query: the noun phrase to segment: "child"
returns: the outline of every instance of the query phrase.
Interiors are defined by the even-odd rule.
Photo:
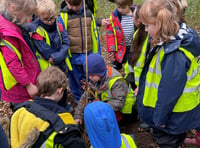
[[[1,10],[0,19],[0,37],[1,41],[0,46],[1,50],[0,51],[0,66],[1,68],[0,81],[1,99],[9,102],[16,103],[21,103],[26,101],[32,98],[37,94],[36,79],[40,71],[40,69],[36,59],[30,48],[26,42],[23,38],[22,33],[20,28],[23,28],[26,23],[30,20],[34,11],[36,7],[36,3],[35,0],[10,0],[8,1],[6,0],[2,2],[3,6],[3,10]]]
[[[130,0],[115,0],[117,7],[111,15],[111,25],[108,25],[107,27],[106,34],[107,46],[108,56],[109,58],[114,57],[115,60],[114,61],[112,64],[112,65],[115,69],[120,70],[122,69],[122,64],[126,62],[127,61],[130,50],[131,43],[134,31],[134,23],[132,18],[133,16],[134,6],[132,6],[132,1]]]
[[[58,68],[54,66],[52,66],[41,72],[37,79],[37,83],[38,91],[40,97],[36,96],[33,101],[28,101],[21,105],[21,106],[13,115],[11,119],[11,146],[16,148],[21,147],[38,147],[42,146],[43,147],[47,146],[54,147],[56,144],[58,147],[61,145],[65,147],[69,147],[73,148],[76,147],[85,148],[85,144],[81,138],[80,132],[75,125],[75,121],[70,113],[66,113],[64,108],[60,107],[57,103],[63,96],[64,90],[67,86],[67,79],[65,74]]]
[[[107,103],[112,107],[116,114],[118,122],[119,121],[123,118],[122,112],[124,114],[131,114],[132,112],[132,107],[136,100],[133,97],[133,90],[128,88],[128,84],[127,83],[118,71],[117,71],[113,68],[106,66],[108,67],[106,67],[104,59],[98,54],[92,54],[88,56],[88,68],[89,80],[90,78],[92,84],[89,85],[88,94],[88,98],[86,98],[86,90],[85,92],[82,96],[75,111],[74,116],[76,123],[82,123],[83,115],[84,108],[87,103],[87,102],[91,102],[96,100],[100,100]],[[86,67],[86,62],[84,62],[84,72]]]
[[[109,104],[100,101],[96,101],[89,104],[85,107],[84,114],[84,119],[87,132],[90,142],[93,148],[103,148],[101,147],[108,148],[121,148],[125,147],[136,148],[136,145],[132,136],[127,134],[120,134],[120,131],[117,122],[114,112],[112,108]]]
[[[30,25],[30,32],[33,32],[32,37],[33,43],[37,50],[36,51],[36,55],[38,59],[41,69],[42,70],[43,70],[52,65],[58,66],[63,72],[67,73],[67,66],[65,62],[65,60],[68,55],[68,50],[70,43],[67,31],[63,29],[62,25],[57,22],[56,19],[56,6],[53,0],[38,0],[37,3],[37,12],[36,14],[38,18],[33,22]]]
[[[66,2],[61,4],[61,10],[60,16],[58,20],[68,32],[70,40],[70,50],[72,54],[71,55],[70,61],[72,65],[73,71],[70,71],[68,74],[70,88],[75,98],[75,102],[78,103],[83,92],[80,81],[81,80],[86,78],[85,74],[83,70],[83,61],[85,61],[86,47],[85,25],[83,7],[82,0],[66,0],[64,1]],[[87,30],[87,53],[88,55],[92,53],[97,53],[101,54],[101,51],[99,39],[97,27],[93,16],[91,11],[87,8],[86,8]]]
[[[200,114],[200,107],[199,103],[200,95],[199,89],[200,83],[200,78],[198,72],[197,62],[193,54],[191,54],[192,48],[197,48],[192,45],[190,45],[192,42],[191,38],[187,38],[192,34],[193,38],[197,35],[188,28],[188,32],[184,33],[186,29],[186,25],[182,23],[179,24],[180,20],[177,11],[177,7],[171,1],[161,0],[146,0],[144,3],[140,11],[140,21],[144,23],[146,30],[151,38],[151,48],[147,48],[147,53],[144,66],[139,81],[139,88],[137,98],[137,105],[140,118],[149,125],[153,127],[153,134],[156,139],[159,146],[162,147],[176,147],[181,146],[186,136],[186,132],[199,126],[200,120],[199,118]]]

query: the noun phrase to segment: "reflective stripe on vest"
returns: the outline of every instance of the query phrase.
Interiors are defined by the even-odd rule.
[[[93,0],[94,10],[94,17],[96,17],[97,5],[97,4],[96,0]]]
[[[7,66],[4,58],[1,51],[0,52],[0,64],[2,75],[4,86],[6,90],[9,90],[10,89],[17,84],[17,82],[15,78],[13,76],[9,70]],[[1,40],[0,42],[0,46],[5,46],[11,50],[16,54],[19,59],[19,61],[21,62],[22,68],[23,66],[23,65],[20,52],[18,50],[16,47],[6,40]]]
[[[179,50],[182,51],[191,62],[190,68],[187,72],[187,81],[185,85],[185,87],[182,94],[179,98],[176,104],[173,109],[173,112],[182,112],[189,111],[196,107],[199,104],[200,100],[200,83],[199,68],[197,62],[195,58],[190,52],[185,49],[180,47]],[[160,81],[162,77],[161,68],[161,62],[164,56],[164,48],[161,48],[154,56],[149,66],[149,69],[146,76],[146,81],[144,94],[143,101],[144,106],[155,108],[158,97],[158,89]]]
[[[94,16],[92,15],[91,29],[92,43],[92,49],[93,53],[98,53],[99,49],[99,46],[98,33],[97,27]],[[60,15],[62,19],[66,30],[67,30],[68,14],[65,12],[61,12]],[[68,54],[71,55],[71,54],[72,53]]]
[[[147,36],[143,44],[142,50],[138,59],[135,66],[134,65],[134,69],[135,83],[137,87],[139,84],[139,80],[144,64],[146,55],[147,47],[148,40],[149,36]]]
[[[111,14],[110,18],[113,31],[115,40],[115,50],[118,51],[118,47],[117,44],[118,46],[117,41],[116,30],[114,25],[112,17],[113,17]]]
[[[51,64],[46,60],[42,57],[38,51],[36,51],[36,55],[38,58],[39,63],[42,71],[46,69],[46,68],[51,66]],[[46,42],[46,45],[47,43],[50,47],[51,45],[51,44],[47,31],[41,26],[39,26],[36,31],[36,32],[44,38],[45,38]],[[70,71],[72,71],[72,67],[70,62],[69,57],[66,57],[65,61],[67,66]],[[61,43],[62,45],[62,39],[61,35],[58,24],[57,27],[57,31],[58,31]],[[71,55],[69,48],[68,50],[68,54]]]
[[[122,143],[120,147],[121,148],[137,148],[137,147],[133,139],[130,135],[125,134],[121,134],[121,139]]]
[[[131,114],[132,112],[132,107],[136,101],[136,97],[135,97],[133,89],[132,89],[130,85],[124,102],[124,103],[123,107],[121,111],[122,113],[127,114]],[[113,78],[109,80],[108,85],[108,90],[101,93],[101,100],[105,102],[106,101],[107,101],[111,100],[113,96],[112,97],[111,89],[113,85],[116,81],[122,79],[120,80],[124,80],[124,82],[126,82],[123,77],[119,75],[120,76],[113,77]],[[108,70],[108,74],[110,72],[112,75],[112,72],[109,71],[112,70],[109,66]],[[94,93],[97,94],[97,92]]]
[[[129,65],[128,61],[127,61],[124,66],[125,77],[124,75],[125,78],[129,75],[127,74],[134,73],[134,71],[131,65]]]

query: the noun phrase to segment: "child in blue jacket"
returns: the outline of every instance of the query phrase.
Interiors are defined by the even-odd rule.
[[[43,70],[52,65],[58,66],[63,72],[67,73],[68,68],[66,64],[65,60],[68,55],[68,50],[70,43],[70,42],[67,31],[63,29],[62,25],[57,22],[56,19],[56,6],[53,0],[45,0],[43,1],[38,1],[37,6],[37,16],[38,18],[30,24],[30,32],[33,32],[32,36],[32,40],[36,49],[36,55],[41,68],[41,70]]]

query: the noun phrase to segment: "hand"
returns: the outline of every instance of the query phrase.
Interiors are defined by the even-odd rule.
[[[82,120],[80,119],[75,119],[76,124],[78,125],[82,125]]]
[[[138,92],[138,87],[134,90],[135,96],[137,96]]]
[[[31,83],[30,82],[27,86],[26,84],[26,88],[28,93],[32,98],[37,95],[38,91],[37,87],[35,87],[37,86]]]
[[[156,125],[158,124],[154,125],[162,128],[165,128],[167,126],[165,125]]]
[[[53,64],[54,63],[52,58],[50,57],[48,61],[49,63]]]
[[[107,26],[111,24],[110,18],[108,19],[102,19],[101,25],[106,27]]]
[[[114,56],[115,52],[108,52],[107,56],[109,60],[110,59],[114,59]]]

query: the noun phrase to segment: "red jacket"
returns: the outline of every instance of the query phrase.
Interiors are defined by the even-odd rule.
[[[122,63],[122,61],[126,51],[126,47],[124,34],[122,29],[121,24],[118,18],[118,16],[114,16],[112,12],[111,16],[112,14],[112,21],[114,25],[116,34],[117,45],[117,49],[116,50],[115,37],[114,32],[112,26],[112,24],[107,26],[106,33],[107,49],[108,52],[112,52],[115,51],[115,60],[119,62],[120,63]]]
[[[0,49],[2,53],[8,68],[11,73],[18,83],[8,91],[4,88],[2,75],[0,72],[0,79],[1,99],[10,102],[16,103],[20,103],[28,100],[31,98],[28,93],[25,86],[31,82],[36,85],[36,79],[40,71],[40,69],[37,61],[34,55],[29,47],[23,38],[21,30],[14,24],[7,20],[1,15],[0,16],[0,38],[8,41],[16,47],[19,51],[21,53],[23,65],[25,67],[21,67],[21,64],[16,54],[10,49],[6,47],[1,47]]]

